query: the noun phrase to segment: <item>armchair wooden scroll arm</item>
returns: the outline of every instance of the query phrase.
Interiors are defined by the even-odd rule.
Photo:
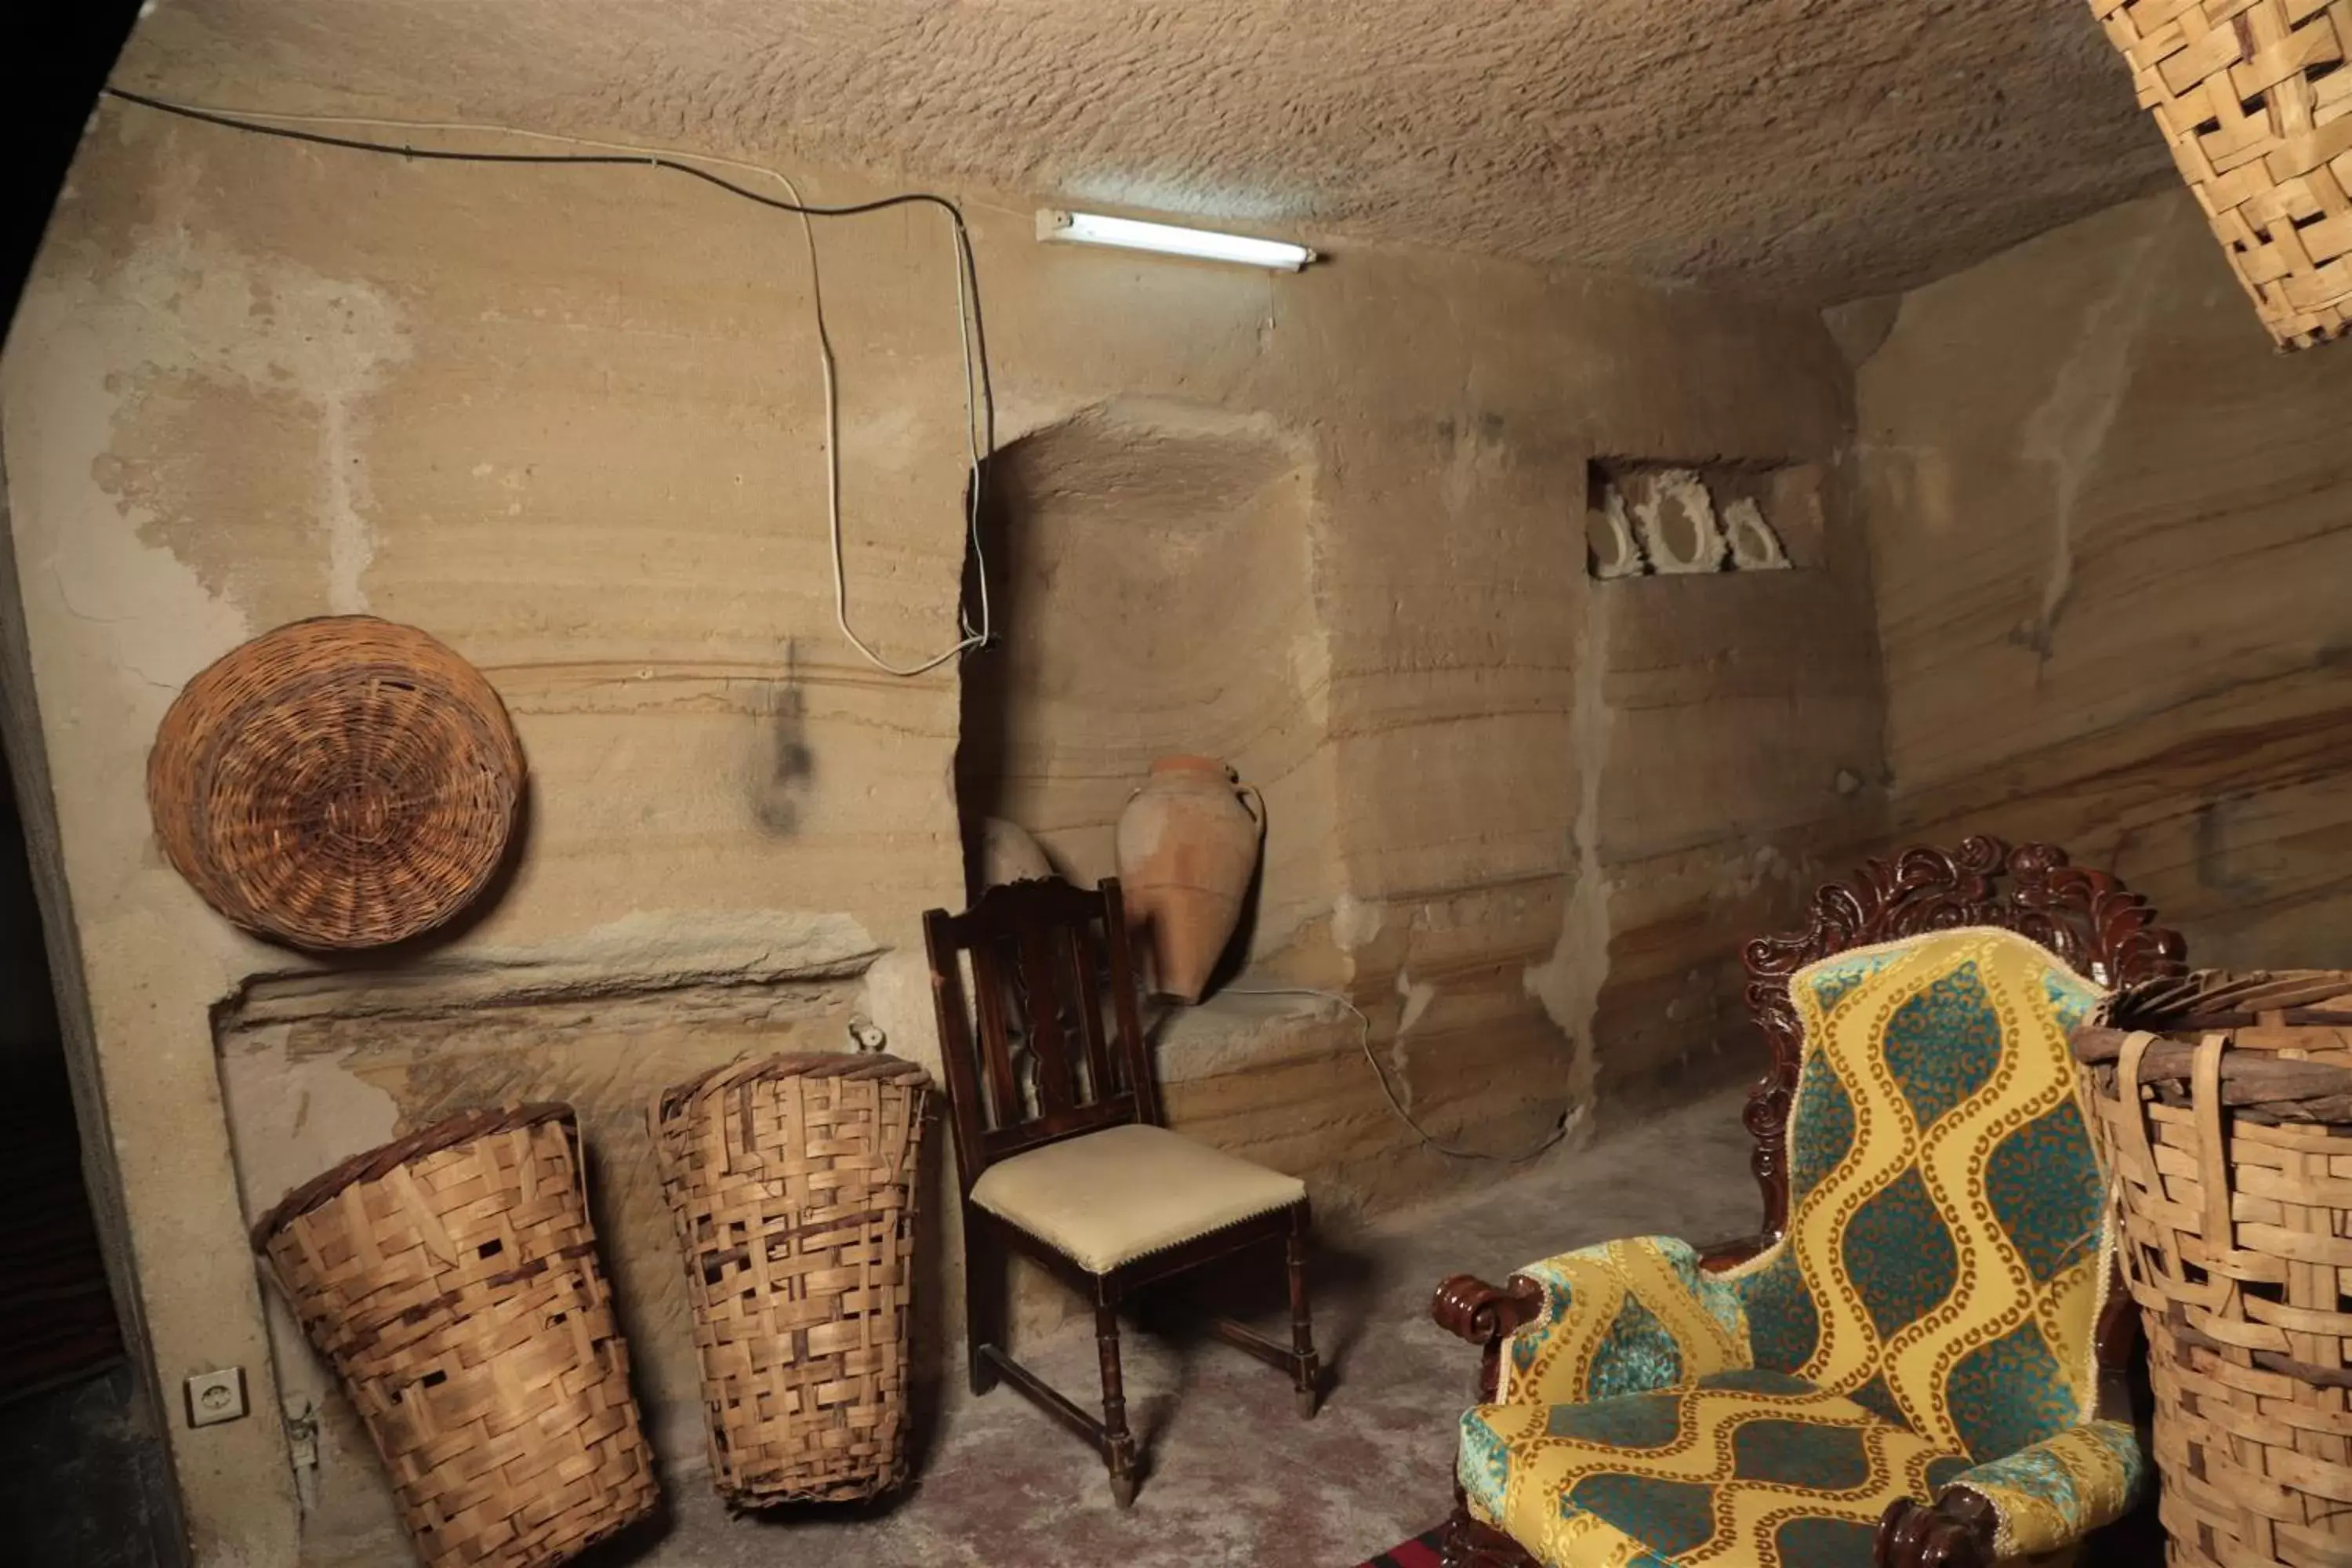
[[[1500,1288],[1469,1274],[1448,1277],[1436,1289],[1431,1306],[1432,1318],[1441,1328],[1480,1348],[1475,1396],[1482,1405],[1495,1402],[1499,1389],[1501,1345],[1509,1336],[1541,1315],[1546,1302],[1542,1288],[1523,1276],[1514,1275]],[[1533,1560],[1507,1535],[1472,1518],[1459,1479],[1454,1486],[1454,1508],[1447,1522],[1441,1559],[1445,1568],[1537,1568]]]
[[[1467,1274],[1449,1277],[1438,1288],[1432,1301],[1431,1313],[1435,1323],[1462,1340],[1482,1347],[1476,1394],[1481,1403],[1492,1403],[1499,1386],[1499,1360],[1503,1341],[1542,1313],[1545,1302],[1542,1287],[1520,1275],[1513,1275],[1501,1288]]]
[[[1878,1568],[1990,1568],[1996,1560],[1995,1539],[1999,1521],[1991,1502],[1981,1495],[1962,1487],[1951,1487],[1932,1504],[1902,1498],[1892,1503],[1882,1516],[1874,1537],[1874,1562]]]

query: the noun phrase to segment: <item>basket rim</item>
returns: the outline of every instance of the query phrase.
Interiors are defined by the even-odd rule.
[[[2119,988],[2102,1005],[2089,1026],[2164,1032],[2251,1026],[2260,1023],[2259,1013],[2286,1014],[2285,1021],[2326,1026],[2352,1022],[2352,1007],[2338,1005],[2352,997],[2352,970],[2314,968],[2231,970],[2201,968],[2181,974],[2151,978]]]
[[[930,1074],[919,1064],[886,1053],[842,1052],[790,1052],[722,1064],[662,1089],[658,1098],[658,1117],[665,1121],[682,1113],[690,1100],[715,1091],[723,1079],[730,1087],[795,1078],[835,1078],[919,1088],[931,1087]]]
[[[201,689],[227,667],[255,656],[257,650],[275,643],[297,641],[342,628],[384,637],[387,642],[422,643],[446,658],[463,684],[478,684],[495,705],[496,716],[504,722],[492,728],[517,769],[528,770],[503,697],[480,668],[441,637],[417,625],[362,612],[305,616],[274,626],[224,651],[184,682],[150,742],[149,763],[151,773],[154,766],[160,741],[169,727],[168,721],[190,692]],[[346,672],[401,668],[385,658],[373,655],[351,660],[341,668]]]
[[[253,1251],[266,1254],[272,1239],[291,1222],[319,1208],[354,1183],[377,1179],[415,1160],[486,1136],[554,1121],[577,1129],[577,1110],[567,1102],[545,1101],[473,1110],[455,1114],[406,1135],[350,1157],[289,1191],[251,1226],[249,1236]]]

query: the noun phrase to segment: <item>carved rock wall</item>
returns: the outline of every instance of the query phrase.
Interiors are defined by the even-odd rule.
[[[1323,634],[1313,594],[1315,494],[1312,446],[1268,416],[1120,400],[1020,437],[989,461],[983,541],[1002,643],[964,663],[957,766],[959,804],[967,823],[990,816],[1016,822],[1038,838],[1060,871],[1085,884],[1116,873],[1112,828],[1154,757],[1181,752],[1220,757],[1258,791],[1273,821],[1250,939],[1263,951],[1330,901],[1328,842],[1332,815]]]
[[[97,1139],[119,1178],[132,1303],[160,1376],[243,1364],[260,1418],[172,1435],[192,1529],[206,1561],[293,1563],[300,1541],[261,1300],[241,1229],[266,1190],[472,1098],[558,1093],[591,1105],[624,1158],[625,1107],[654,1072],[824,1034],[863,1011],[918,1059],[933,1056],[917,917],[963,896],[953,771],[963,719],[956,668],[898,682],[862,666],[835,630],[806,272],[784,220],[646,171],[541,173],[404,163],[262,142],[107,106],[89,138],[0,365],[9,524],[0,578],[12,741],[40,754],[52,787],[27,820],[70,900],[74,1038],[103,1093]],[[1611,452],[1772,465],[1827,460],[1849,420],[1848,371],[1812,313],[1457,255],[1358,250],[1297,278],[1036,246],[1024,200],[970,195],[1011,498],[1030,500],[1065,577],[997,652],[1035,675],[1024,789],[1085,868],[1129,757],[1199,727],[1265,774],[1278,825],[1245,985],[1346,991],[1399,1098],[1439,1136],[1490,1152],[1524,1148],[1600,1105],[1754,1065],[1731,1012],[1738,937],[1783,921],[1831,849],[1871,828],[1879,727],[1869,607],[1846,552],[1799,570],[1593,584],[1584,566],[1588,464]],[[430,628],[482,666],[514,713],[535,781],[516,876],[474,920],[399,964],[322,966],[238,936],[206,911],[154,852],[140,785],[148,737],[179,683],[243,637],[289,617],[358,605]],[[963,550],[961,413],[948,252],[937,225],[898,215],[821,231],[840,383],[850,613],[866,636],[902,660],[953,641]],[[1167,1025],[1160,1059],[1178,1123],[1303,1174],[1330,1217],[1496,1173],[1423,1150],[1391,1114],[1349,1016],[1309,997],[1229,995]],[[1089,619],[1158,616],[1184,679],[1093,658]],[[606,1245],[635,1272],[672,1247],[655,1214],[617,1179]],[[1119,740],[1117,675],[1143,684],[1158,729]],[[677,1419],[676,1344],[648,1357],[657,1421]],[[813,174],[818,200],[876,195],[870,179]],[[373,1475],[344,1442],[341,1486]]]
[[[2186,194],[2119,206],[1905,297],[1890,334],[1860,369],[1858,469],[1874,559],[1889,697],[1888,741],[1899,837],[1948,839],[1969,830],[2053,839],[2121,874],[2189,938],[2192,963],[2230,966],[2340,965],[2352,960],[2352,354],[2334,348],[2275,354]]]

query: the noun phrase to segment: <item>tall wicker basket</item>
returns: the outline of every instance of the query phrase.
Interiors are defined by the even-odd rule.
[[[390,1475],[412,1541],[428,1568],[539,1568],[562,1562],[653,1510],[657,1489],[586,1206],[576,1124],[569,1106],[543,1104],[462,1114],[346,1162],[289,1194],[255,1226],[252,1242],[312,1341],[337,1370]]]
[[[2164,1522],[2176,1568],[2352,1563],[2352,973],[2306,971],[2233,976],[2209,972],[2129,987],[2111,1001],[2105,1024],[2076,1031],[2074,1054],[2089,1066],[2102,1142],[2120,1182],[2126,1274],[2148,1333]]]
[[[919,1155],[930,1085],[921,1068],[884,1056],[789,1055],[729,1067],[662,1091],[648,1110],[662,1177],[684,1258],[706,1404],[713,1484],[737,1505],[870,1499],[904,1479],[910,1272]]]
[[[2337,0],[2090,0],[2115,46],[2129,62],[2140,104],[2150,111],[2263,321],[2282,348],[2305,347],[2352,330],[2352,9]]]

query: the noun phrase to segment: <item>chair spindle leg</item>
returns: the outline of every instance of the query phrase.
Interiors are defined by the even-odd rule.
[[[1307,1234],[1304,1215],[1296,1216],[1286,1246],[1295,1379],[1295,1404],[1301,1419],[1312,1419],[1319,1405],[1319,1362],[1314,1346],[1307,1274]]]
[[[1114,1503],[1122,1510],[1131,1506],[1137,1489],[1136,1447],[1127,1419],[1119,1348],[1119,1328],[1116,1309],[1108,1304],[1096,1307],[1097,1333],[1103,1395],[1104,1453]]]
[[[986,1227],[967,1213],[965,1225],[968,1366],[969,1389],[975,1397],[990,1392],[999,1381],[996,1368],[982,1353],[982,1346],[992,1345],[1003,1350],[1003,1323],[1006,1310],[1003,1255]]]

